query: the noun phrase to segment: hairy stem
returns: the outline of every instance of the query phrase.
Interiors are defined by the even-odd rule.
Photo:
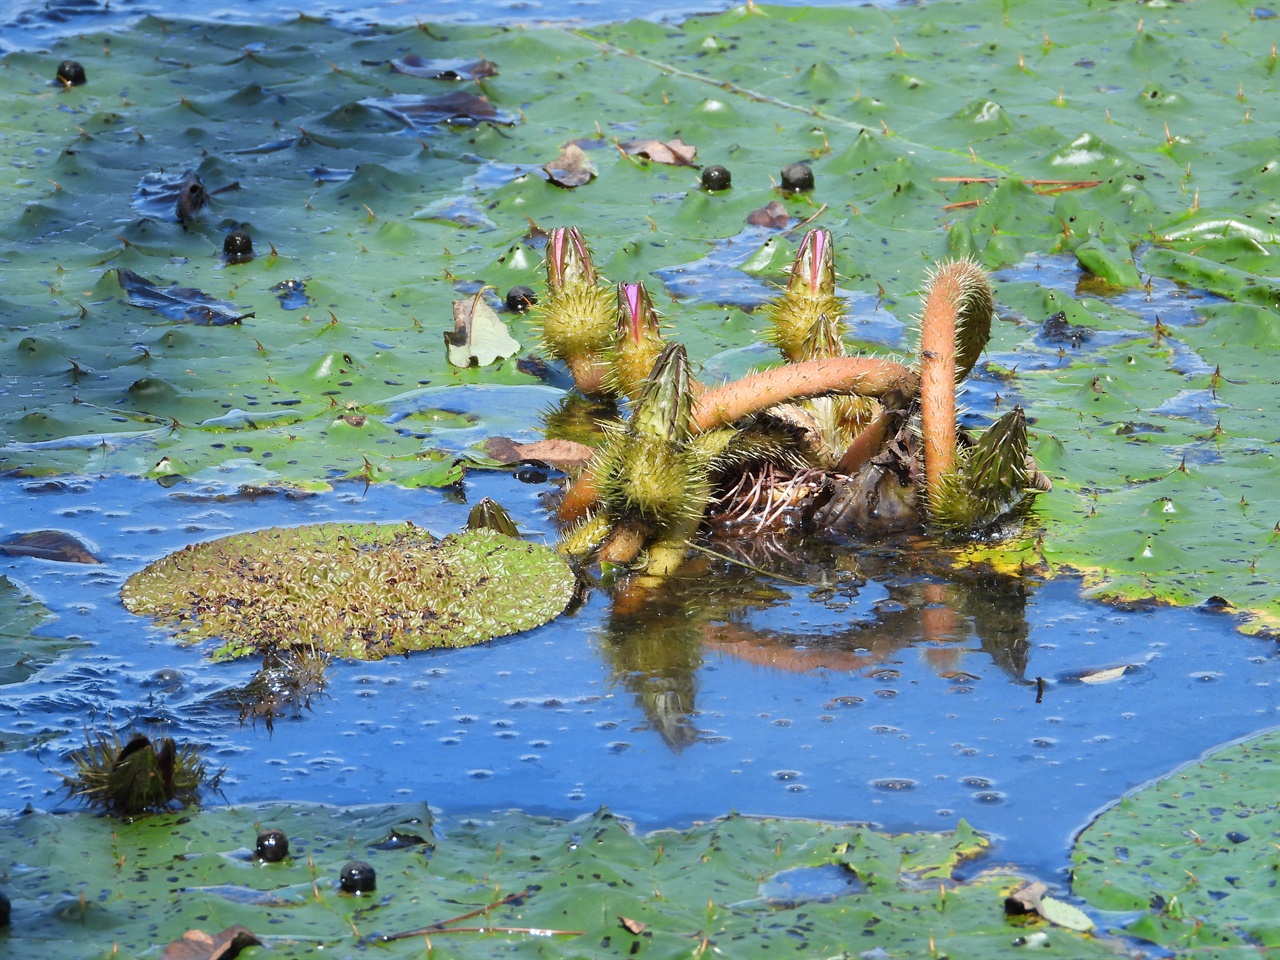
[[[881,359],[844,357],[794,363],[760,372],[707,391],[695,400],[691,431],[701,433],[726,425],[781,403],[831,394],[852,394],[881,397],[893,394],[910,397],[916,392],[919,382],[916,374],[896,362]]]
[[[955,344],[957,313],[966,293],[963,276],[949,264],[937,272],[930,286],[922,319],[920,392],[925,469],[929,498],[938,497],[942,478],[954,470],[956,457]]]

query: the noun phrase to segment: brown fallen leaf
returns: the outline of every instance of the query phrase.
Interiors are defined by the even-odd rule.
[[[182,938],[168,944],[162,956],[162,960],[231,960],[238,955],[244,947],[263,943],[254,934],[242,925],[234,925],[213,936],[197,929],[189,930],[183,934]]]
[[[522,444],[506,437],[492,437],[481,446],[489,456],[504,463],[515,463],[531,460],[539,461],[569,473],[576,473],[583,469],[595,454],[594,449],[584,444],[564,439],[551,439]]]
[[[484,59],[470,61],[461,59],[426,59],[416,54],[411,54],[401,59],[390,60],[391,67],[398,73],[425,79],[432,79],[453,81],[476,80],[497,75],[498,71],[494,64]]]
[[[752,225],[780,228],[787,226],[790,220],[790,216],[785,207],[778,200],[773,200],[764,207],[753,211],[747,216],[747,222]]]
[[[590,182],[597,174],[596,168],[584,150],[575,143],[570,142],[564,146],[560,155],[554,160],[543,166],[550,182],[565,188],[573,188]]]
[[[1048,890],[1047,884],[1035,880],[1016,891],[1005,899],[1005,914],[1012,916],[1039,912],[1041,898]]]
[[[622,926],[630,933],[634,935],[639,935],[647,928],[647,924],[619,915],[618,918]]]
[[[0,553],[16,556],[29,556],[41,559],[60,562],[94,564],[101,562],[82,542],[72,535],[58,531],[42,530],[13,536],[0,544]]]
[[[697,151],[697,147],[684,143],[680,138],[674,138],[666,143],[655,139],[640,139],[627,141],[619,144],[619,148],[626,154],[646,157],[653,162],[681,166],[693,166]]]

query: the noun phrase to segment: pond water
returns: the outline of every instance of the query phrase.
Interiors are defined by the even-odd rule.
[[[1209,610],[1122,610],[1083,601],[1070,578],[1043,582],[953,572],[911,543],[870,548],[797,542],[759,545],[748,559],[782,576],[756,576],[722,559],[699,560],[667,590],[646,596],[592,592],[582,607],[537,631],[477,648],[331,666],[324,694],[268,723],[241,721],[237,692],[254,679],[257,661],[212,665],[122,608],[117,594],[124,579],[148,562],[195,541],[267,526],[338,520],[414,521],[440,534],[463,525],[470,504],[487,495],[502,502],[531,537],[554,537],[542,503],[551,481],[523,484],[506,474],[472,472],[458,490],[443,493],[351,484],[311,498],[241,497],[229,483],[187,481],[171,487],[109,475],[34,481],[0,477],[0,533],[56,528],[85,540],[105,562],[87,566],[5,556],[0,572],[29,589],[58,616],[39,631],[67,642],[54,662],[5,687],[0,703],[0,810],[65,807],[56,774],[88,726],[156,725],[175,737],[208,745],[227,801],[306,800],[347,804],[423,799],[454,814],[512,808],[571,818],[604,804],[646,829],[739,812],[870,822],[889,830],[950,829],[961,817],[998,839],[995,857],[1048,877],[1063,870],[1071,837],[1099,808],[1200,753],[1276,724],[1275,643],[1239,635],[1229,615]],[[165,5],[155,1],[22,0],[6,5],[0,42],[27,47],[69,30],[106,29]],[[596,19],[725,9],[730,3],[442,2],[429,4],[431,18]],[[531,439],[551,390],[537,386],[498,423],[481,406],[459,448],[493,432]],[[343,19],[412,20],[423,4],[322,1],[310,9]],[[291,18],[296,3],[248,2],[200,8],[209,17]],[[1071,290],[1079,277],[1073,259],[1035,264],[1039,282]],[[1165,324],[1176,324],[1191,308],[1176,299],[1160,305]],[[968,399],[974,408],[990,401],[995,388],[977,380]],[[900,339],[899,326],[871,331],[872,339]]]
[[[889,830],[948,829],[961,817],[1000,839],[996,856],[1045,874],[1062,869],[1071,836],[1095,811],[1125,791],[1213,747],[1275,723],[1274,643],[1242,637],[1223,614],[1190,610],[1124,611],[1081,601],[1071,579],[1040,583],[952,576],[897,549],[830,555],[798,545],[763,560],[799,579],[825,574],[832,582],[806,586],[752,576],[718,560],[646,602],[643,616],[598,590],[575,612],[529,634],[483,646],[369,663],[335,663],[324,695],[268,724],[241,722],[232,694],[253,679],[257,661],[212,666],[121,609],[118,587],[138,567],[192,541],[274,524],[409,519],[442,533],[464,524],[468,503],[488,494],[504,503],[531,535],[550,535],[538,498],[545,485],[520,483],[504,474],[471,473],[460,495],[355,485],[308,499],[240,498],[215,485],[181,484],[171,489],[117,477],[0,482],[6,528],[57,527],[83,538],[105,559],[100,566],[6,557],[0,571],[38,595],[59,617],[40,632],[80,641],[56,662],[6,690],[0,705],[0,808],[63,806],[55,774],[86,725],[163,724],[173,736],[208,744],[228,801],[321,800],[342,804],[424,799],[452,813],[511,808],[571,817],[605,804],[644,827],[685,824],[729,811],[873,822]],[[1126,666],[1111,682],[1081,682],[1081,675]]]

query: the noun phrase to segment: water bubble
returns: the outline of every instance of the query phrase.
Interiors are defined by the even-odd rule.
[[[962,778],[962,783],[966,786],[976,790],[984,790],[988,789],[993,785],[993,781],[983,777],[972,776]]]
[[[772,775],[774,779],[785,782],[799,779],[801,775],[800,771],[786,770],[774,771]]]
[[[486,780],[492,778],[494,774],[492,770],[484,769],[473,769],[468,771],[468,776],[470,779],[481,780]]]
[[[878,790],[889,792],[903,792],[912,790],[917,786],[916,781],[908,778],[883,778],[871,781],[871,786]]]
[[[990,790],[988,791],[980,791],[974,794],[973,800],[980,804],[988,805],[1004,803],[1005,798],[1005,794],[999,791]]]

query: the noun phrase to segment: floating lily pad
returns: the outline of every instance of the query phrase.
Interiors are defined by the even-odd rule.
[[[1184,603],[1224,596],[1250,631],[1279,630],[1276,463],[1271,415],[1280,315],[1275,197],[1280,170],[1267,110],[1280,94],[1275,21],[1243,3],[997,5],[934,0],[924,8],[774,8],[757,3],[675,25],[638,22],[577,30],[456,25],[346,32],[312,18],[252,27],[146,18],[126,32],[68,37],[48,53],[12,52],[2,58],[7,114],[0,136],[16,174],[0,185],[5,286],[0,329],[0,372],[24,406],[0,418],[0,468],[34,476],[84,470],[148,476],[166,456],[194,474],[278,486],[419,478],[407,459],[442,445],[398,433],[329,429],[334,420],[433,382],[530,384],[514,362],[454,372],[440,346],[452,301],[484,285],[536,284],[546,228],[579,225],[610,281],[660,280],[678,301],[667,318],[696,363],[754,355],[782,252],[767,249],[769,235],[810,218],[833,233],[853,337],[880,350],[905,351],[923,277],[934,260],[961,254],[1023,272],[996,287],[1004,314],[988,353],[995,372],[966,398],[975,427],[1003,413],[995,398],[1021,404],[1054,484],[1023,541],[971,553],[1005,566],[1081,572],[1094,596]],[[172,323],[122,301],[118,279],[126,271],[211,298],[257,317],[231,329]],[[693,169],[637,160],[612,148],[640,137],[697,140],[698,161],[731,167],[733,189],[706,192]],[[176,202],[139,208],[134,197],[161,170],[178,186],[190,173],[211,188],[199,215],[176,223]],[[230,444],[192,427],[236,410],[290,409],[305,418],[298,430],[262,418]],[[594,177],[567,191],[537,174],[569,142],[590,153]],[[1174,515],[1152,505],[1176,494],[1144,485],[1185,465],[1201,492]],[[433,69],[446,60],[458,76],[485,74],[483,95],[394,70],[390,63]],[[1086,344],[1049,344],[1032,332],[1061,310],[1068,325],[1096,331]],[[256,259],[232,266],[218,252],[232,222],[254,235]],[[813,170],[814,190],[784,195],[775,188],[782,168],[802,160]],[[52,69],[63,58],[85,63],[90,84],[51,88]],[[723,257],[753,211],[768,210],[748,249]],[[275,287],[305,276],[307,302],[278,303]],[[536,342],[525,318],[509,324],[518,343]],[[1169,310],[1146,299],[1148,282],[1168,293]]]
[[[1275,908],[1276,875],[1280,868],[1280,818],[1276,788],[1280,775],[1280,733],[1273,731],[1214,752],[1182,770],[1130,794],[1091,823],[1078,837],[1073,854],[1073,893],[1104,911],[1143,911],[1139,917],[1125,921],[1123,932],[1170,949],[1196,951],[1237,951],[1215,955],[1244,957],[1280,947],[1280,927]]]
[[[734,816],[684,830],[638,835],[606,810],[567,823],[511,813],[488,817],[435,821],[426,803],[360,808],[273,804],[155,816],[135,823],[116,823],[82,814],[54,816],[34,813],[0,822],[0,858],[21,866],[21,884],[8,889],[29,953],[54,960],[84,957],[104,943],[137,957],[195,927],[214,931],[240,923],[265,941],[273,958],[309,957],[318,950],[343,956],[422,957],[426,939],[437,958],[696,956],[744,956],[847,956],[851,943],[866,957],[940,956],[1020,960],[1028,950],[1015,944],[1024,928],[1004,920],[1004,896],[1024,882],[1018,876],[993,870],[963,882],[954,879],[945,863],[981,850],[967,833],[885,835],[863,827]],[[1115,957],[1118,944],[1110,939],[1055,928],[1035,957],[1083,959]],[[354,858],[373,868],[377,891],[362,896],[340,893],[339,875]],[[255,857],[259,830],[278,829],[289,839],[290,856],[275,864]],[[928,848],[937,856],[917,862],[942,877],[922,885],[902,866],[904,853]],[[824,872],[857,880],[830,896],[831,882],[813,883]]]
[[[563,560],[546,547],[486,530],[466,531],[438,540],[411,523],[399,524],[327,524],[263,530],[191,545],[154,563],[127,579],[121,593],[127,610],[171,625],[185,641],[217,637],[224,642],[213,654],[216,660],[291,646],[314,647],[333,655],[369,660],[420,649],[466,646],[537,627],[562,613],[574,590],[575,577]]]

